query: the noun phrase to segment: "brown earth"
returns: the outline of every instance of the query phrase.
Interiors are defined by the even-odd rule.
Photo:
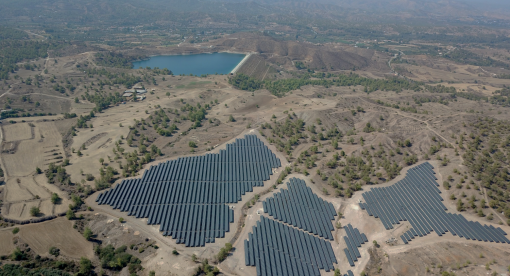
[[[0,231],[0,256],[7,255],[11,254],[14,249],[15,249],[13,241],[14,236],[12,232],[12,229],[8,229]]]
[[[25,242],[38,254],[42,256],[48,256],[50,247],[56,247],[60,249],[62,254],[69,257],[77,259],[82,257],[86,257],[90,259],[94,256],[92,243],[89,242],[75,230],[73,228],[73,223],[65,218],[59,218],[54,220],[36,224],[31,224],[20,227],[20,237]]]

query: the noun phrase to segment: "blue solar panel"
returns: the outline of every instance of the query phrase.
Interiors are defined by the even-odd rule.
[[[268,214],[278,220],[314,234],[328,239],[333,240],[333,236],[331,233],[334,229],[332,222],[336,215],[333,205],[328,202],[323,200],[311,191],[311,188],[307,187],[304,180],[296,178],[291,178],[287,184],[287,189],[281,189],[271,197],[266,199],[263,203],[264,209]]]
[[[314,275],[320,276],[320,268],[328,272],[334,269],[333,263],[337,263],[331,244],[324,240],[271,219],[261,216],[253,230],[249,235],[249,240],[245,241],[245,265],[256,266],[257,275]],[[253,251],[252,247],[257,247]]]
[[[408,170],[406,177],[391,186],[387,187],[374,188],[362,194],[365,203],[360,203],[360,207],[365,210],[370,215],[380,219],[383,225],[387,230],[393,229],[393,225],[398,224],[402,221],[409,221],[412,227],[408,232],[404,233],[401,237],[406,244],[412,240],[415,236],[423,236],[428,234],[433,230],[439,237],[449,232],[456,236],[468,239],[489,242],[501,242],[510,243],[510,241],[504,237],[505,233],[491,226],[483,225],[479,223],[466,220],[462,215],[446,213],[446,206],[442,203],[443,199],[440,194],[439,185],[436,181],[437,179],[434,175],[433,167],[427,161]]]
[[[357,247],[361,247],[361,245],[368,241],[364,233],[360,233],[358,229],[351,226],[351,224],[348,224],[342,228],[346,231],[346,236],[343,237],[347,247],[344,251],[349,262],[352,267],[357,260],[361,256]],[[352,260],[352,265],[351,263]]]
[[[234,221],[234,211],[228,208],[227,203],[238,203],[246,192],[252,192],[255,185],[263,186],[263,180],[268,180],[274,168],[281,164],[274,154],[254,135],[246,135],[244,139],[238,139],[217,154],[207,154],[203,156],[185,157],[155,165],[146,170],[141,178],[124,180],[114,188],[99,194],[96,200],[99,204],[106,204],[138,218],[148,218],[148,224],[159,224],[162,235],[170,235],[180,243],[184,243],[188,246],[202,246],[224,236],[229,230],[229,224]]]

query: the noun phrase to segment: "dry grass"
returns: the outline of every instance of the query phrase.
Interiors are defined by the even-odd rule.
[[[4,135],[4,141],[7,142],[32,139],[32,134],[31,127],[26,123],[16,123],[18,124],[13,124],[2,126],[2,128]]]
[[[49,163],[61,161],[61,159],[55,159],[59,156],[62,156],[63,152],[61,138],[61,136],[53,122],[36,122],[34,131],[36,136],[32,139],[21,141],[15,154],[6,154],[2,155],[2,161],[5,167],[7,175],[11,177],[22,176],[26,176],[34,172],[36,167],[45,168]],[[5,129],[4,133],[5,137],[9,137],[15,135],[16,131],[11,133],[11,129]],[[57,152],[57,156],[53,154]]]
[[[14,249],[13,238],[12,229],[6,229],[8,230],[4,230],[0,231],[0,255],[7,255],[11,253]]]
[[[69,257],[77,259],[81,257],[91,258],[94,256],[92,243],[89,242],[76,231],[73,228],[73,223],[64,218],[58,218],[58,219],[37,224],[31,224],[24,226],[20,229],[20,237],[38,254],[44,256],[48,256],[50,247],[54,246],[60,249],[62,254]]]

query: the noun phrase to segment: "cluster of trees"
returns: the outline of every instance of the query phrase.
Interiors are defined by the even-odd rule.
[[[0,268],[0,275],[3,276],[19,275],[34,276],[38,276],[42,275],[47,276],[73,276],[68,272],[56,269],[48,268],[27,268],[20,265],[12,264],[7,264]]]
[[[247,76],[248,75],[242,74],[238,74],[229,79],[229,83],[235,87],[241,90],[253,91],[261,89],[263,86],[263,82],[255,78]]]
[[[295,162],[282,173],[282,178],[293,171],[308,175],[310,170],[317,167],[316,162],[321,160],[327,161],[325,169],[317,170],[317,174],[321,180],[327,183],[335,189],[335,195],[350,197],[356,191],[360,190],[363,185],[376,183],[385,176],[386,180],[395,178],[400,172],[403,166],[412,165],[418,161],[418,156],[410,154],[404,149],[412,146],[411,140],[397,141],[398,149],[387,151],[381,144],[378,149],[372,147],[363,149],[361,155],[346,156],[344,151],[338,150],[339,142],[346,142],[345,138],[349,136],[348,143],[355,143],[354,136],[356,132],[352,130],[344,134],[335,127],[328,129],[324,128],[321,121],[317,119],[317,125],[313,124],[306,126],[302,120],[295,118],[295,115],[285,111],[288,117],[285,121],[266,123],[262,125],[261,134],[267,137],[268,141],[276,146],[278,150],[287,154],[289,162],[293,157],[293,150],[296,145],[305,142],[316,142],[307,149],[303,151],[295,158]],[[367,124],[364,129],[369,132],[374,130],[371,124]],[[326,153],[333,151],[333,157],[326,160]],[[364,140],[362,136],[355,139],[364,146]],[[330,140],[331,148],[325,145]]]
[[[144,142],[149,140],[141,133],[138,146],[139,150],[135,150],[130,153],[124,151],[126,150],[119,145],[121,145],[119,141],[116,142],[116,148],[112,149],[115,155],[114,159],[118,162],[122,171],[122,176],[126,177],[130,175],[133,176],[135,175],[137,171],[141,170],[143,165],[148,163],[157,156],[163,155],[161,151],[157,146],[153,144],[148,149]],[[110,181],[104,182],[104,188],[109,187],[109,183],[113,182],[113,177]],[[118,159],[125,158],[126,163],[124,164]],[[111,176],[111,173],[108,173],[108,167],[106,171],[106,176]],[[133,133],[127,140],[132,139],[132,136],[137,134]],[[112,171],[113,174],[116,174],[116,171]],[[137,132],[138,132],[135,128],[133,132]],[[96,181],[96,188],[98,184]]]
[[[78,128],[86,128],[90,126],[86,123],[91,120],[94,116],[95,118],[95,114],[92,110],[89,114],[84,116],[82,115],[81,114],[77,121],[76,126]],[[76,114],[72,113],[73,114],[66,115],[63,117],[68,118],[72,118],[76,117]]]
[[[401,110],[405,112],[418,113],[418,110],[413,106],[408,106],[406,107],[405,105],[401,106],[398,104],[394,104],[385,102],[380,100],[376,100],[376,103],[380,105],[397,109]],[[409,103],[406,104],[409,105]]]
[[[505,106],[510,106],[510,88],[509,88],[505,86],[504,88],[500,90],[497,90],[493,93],[495,94],[494,96],[490,98],[490,102],[493,104]]]
[[[243,74],[239,74],[229,79],[229,83],[242,90],[254,91],[258,89],[264,88],[268,90],[273,94],[279,97],[283,96],[290,91],[299,89],[303,86],[310,85],[318,85],[326,87],[335,86],[355,86],[359,85],[364,86],[364,92],[369,93],[379,90],[386,91],[394,91],[399,92],[405,89],[418,91],[422,90],[423,83],[398,78],[380,79],[373,79],[362,77],[351,72],[350,74],[344,75],[345,74],[336,75],[321,73],[311,74],[307,74],[301,78],[295,79],[267,80],[263,82]],[[311,79],[313,78],[320,78],[318,79]]]
[[[47,276],[85,276],[92,275],[92,265],[91,261],[85,258],[81,258],[79,262],[53,258],[42,257],[38,255],[33,256],[28,250],[21,250],[17,247],[8,257],[13,263],[5,264],[0,267],[0,275],[3,276],[19,275],[36,276],[42,275]],[[54,247],[50,249],[50,254],[56,257],[60,254],[59,249]],[[22,262],[19,264],[16,262]]]
[[[67,185],[71,184],[71,180],[70,176],[66,171],[62,164],[58,166],[53,163],[50,163],[48,169],[45,173],[49,183],[56,184]]]
[[[16,29],[3,26],[0,26],[0,40],[19,40],[28,39],[29,37],[27,33],[23,31]]]
[[[456,48],[456,49],[450,52],[445,53],[443,56],[444,57],[460,63],[473,65],[476,66],[493,66],[506,68],[510,67],[507,63],[496,60],[489,57],[485,57],[481,56],[469,51],[460,48]]]
[[[57,114],[49,113],[37,113],[35,112],[31,114],[31,113],[26,112],[25,113],[23,109],[14,109],[12,110],[6,111],[1,113],[0,117],[1,119],[12,118],[29,117],[48,116],[52,116]]]
[[[474,101],[479,101],[484,100],[482,101],[488,102],[488,98],[487,96],[479,95],[480,94],[461,92],[456,92],[458,93],[452,94],[456,97],[458,97]]]
[[[125,245],[121,246],[116,249],[111,245],[103,247],[99,245],[94,248],[95,255],[96,254],[100,260],[101,266],[103,268],[118,271],[127,266],[131,275],[141,270],[142,268],[141,264],[141,260],[134,256],[126,252],[128,247]]]
[[[96,190],[102,190],[110,187],[113,182],[115,181],[115,177],[118,173],[115,169],[110,166],[107,166],[106,169],[100,168],[100,177],[97,179],[95,179],[95,184]]]
[[[225,260],[228,255],[232,250],[233,248],[231,243],[226,243],[224,247],[219,250],[221,251],[217,254],[217,258],[219,262],[221,262]]]
[[[446,105],[450,104],[449,103],[448,99],[445,97],[425,97],[413,96],[414,103],[420,106],[422,106],[423,103],[427,103],[431,102],[438,103]]]
[[[163,109],[158,109],[154,114],[149,116],[149,121],[150,119],[152,123],[155,130],[156,129],[157,133],[162,136],[170,136],[178,129],[174,122],[172,125],[167,124],[171,121],[170,119]],[[143,119],[141,120],[142,128],[143,129],[145,129],[144,125],[147,125],[146,121]],[[140,125],[138,124],[138,122],[136,126]],[[176,112],[178,112],[177,109]]]
[[[468,168],[470,174],[475,180],[480,182],[480,186],[486,189],[490,207],[505,215],[510,222],[510,185],[508,184],[510,180],[510,158],[510,125],[508,121],[495,121],[494,119],[484,118],[470,125],[475,129],[469,134],[462,133],[457,141],[460,148],[464,150],[463,157],[464,163]]]
[[[119,92],[111,93],[102,92],[97,92],[92,95],[87,92],[85,92],[84,98],[90,102],[94,103],[97,106],[93,109],[97,112],[100,112],[105,109],[109,108],[112,104],[113,105],[120,103],[124,101],[124,99]]]
[[[219,272],[220,272],[218,268],[210,265],[209,264],[207,259],[204,259],[199,267],[198,266],[193,276],[199,276],[203,275],[208,276],[213,276],[219,274]],[[196,259],[196,255],[194,255],[193,254],[192,259]]]
[[[19,69],[17,63],[38,58],[46,58],[49,52],[47,51],[59,49],[67,45],[65,42],[48,40],[43,42],[37,41],[26,40],[26,32],[24,35],[20,33],[21,32],[11,28],[2,27],[0,30],[0,80],[5,80],[9,79],[9,73],[13,73]]]
[[[110,52],[100,52],[95,55],[96,64],[107,67],[114,67],[121,68],[130,69],[133,67],[132,60],[138,60],[146,58],[147,57],[141,56],[124,56],[124,55],[120,53]]]
[[[89,78],[93,78],[94,76],[105,77],[107,80],[100,80],[99,84],[101,87],[105,85],[112,86],[118,84],[123,85],[127,88],[131,88],[134,84],[138,83],[142,80],[140,76],[136,76],[132,74],[128,74],[124,72],[117,73],[115,72],[111,72],[103,68],[97,69],[99,68],[90,68],[85,71]]]

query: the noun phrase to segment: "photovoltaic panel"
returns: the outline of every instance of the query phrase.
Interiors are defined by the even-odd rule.
[[[319,269],[323,269],[327,272],[334,270],[333,263],[337,263],[331,244],[325,240],[296,229],[277,221],[261,216],[249,235],[249,239],[245,241],[245,264],[251,266],[256,266],[257,275],[265,276],[274,275],[274,276],[301,275],[306,276],[310,275],[317,276],[321,275]]]
[[[166,236],[172,236],[176,241],[190,247],[203,246],[207,243],[214,242],[215,238],[223,238],[234,220],[234,212],[226,203],[237,203],[247,191],[252,192],[254,186],[263,186],[263,181],[268,180],[273,170],[281,165],[279,159],[260,141],[256,135],[247,135],[242,139],[238,139],[216,154],[207,154],[203,156],[184,157],[158,164],[147,169],[141,178],[124,180],[115,187],[98,195],[96,201],[100,204],[106,204],[138,218],[148,218],[148,224],[159,224],[161,233]]]
[[[483,225],[478,222],[469,221],[459,214],[448,213],[440,193],[432,164],[425,162],[408,170],[405,178],[388,187],[377,187],[361,194],[365,202],[359,204],[369,215],[380,219],[386,230],[393,229],[393,225],[398,224],[402,221],[408,221],[413,228],[401,236],[402,241],[406,244],[417,236],[421,237],[434,231],[439,237],[450,231],[452,235],[472,240],[510,244],[510,240],[506,238],[503,231],[492,226]]]
[[[336,212],[332,204],[322,199],[312,192],[311,188],[306,186],[304,179],[292,178],[287,182],[287,189],[281,189],[271,197],[267,199],[263,202],[264,212],[278,220],[319,236],[333,241],[333,236],[331,233],[334,229],[332,222],[336,216]]]
[[[347,248],[343,249],[351,266],[354,266],[354,262],[356,262],[361,256],[357,247],[361,247],[361,245],[368,241],[364,233],[360,233],[357,228],[353,228],[351,224],[348,224],[342,228],[345,230],[346,234],[343,238],[346,244]]]

